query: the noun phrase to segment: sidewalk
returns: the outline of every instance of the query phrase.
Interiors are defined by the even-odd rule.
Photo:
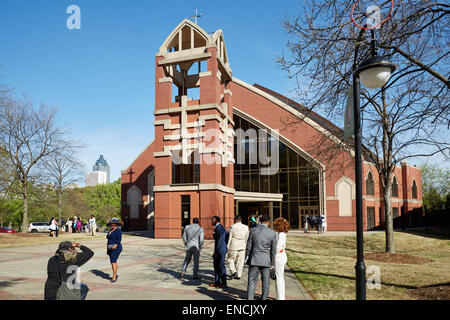
[[[245,267],[242,279],[229,281],[229,288],[223,289],[210,288],[208,284],[213,282],[212,241],[206,241],[205,246],[201,253],[200,270],[201,281],[192,280],[192,262],[187,271],[186,279],[179,280],[179,273],[184,257],[184,248],[181,240],[152,239],[144,237],[127,235],[123,239],[123,251],[118,261],[118,270],[119,278],[116,283],[109,283],[111,268],[106,252],[106,241],[103,236],[97,239],[82,242],[95,252],[94,257],[81,268],[83,282],[89,286],[88,300],[127,300],[131,299],[148,300],[204,300],[211,299],[230,300],[246,298],[247,272]],[[46,280],[47,261],[53,255],[57,247],[56,243],[34,246],[28,246],[0,249],[0,299],[4,300],[13,299],[43,299],[44,284]],[[306,291],[286,266],[286,299],[295,300],[311,299]],[[275,298],[276,293],[275,282],[271,281],[269,298]],[[261,283],[259,282],[256,298],[257,300],[261,292]]]

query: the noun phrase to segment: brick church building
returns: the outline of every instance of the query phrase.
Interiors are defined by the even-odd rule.
[[[209,219],[216,214],[228,228],[233,222],[233,217],[238,213],[246,219],[251,212],[268,213],[272,219],[282,216],[289,220],[292,229],[304,228],[304,216],[323,214],[326,218],[328,230],[355,230],[355,213],[354,151],[350,148],[342,148],[331,163],[321,161],[314,155],[319,145],[332,147],[342,142],[335,133],[342,131],[324,118],[289,99],[260,85],[251,85],[235,77],[232,73],[222,30],[209,34],[191,20],[183,20],[170,34],[162,44],[155,58],[155,70],[154,139],[122,173],[122,219],[128,217],[130,230],[154,230],[155,238],[180,238],[183,225],[198,217],[207,237],[211,238],[213,229]],[[394,170],[392,203],[394,218],[422,205],[421,170],[406,163]],[[363,160],[363,192],[364,224],[366,231],[383,225],[384,217],[381,187],[375,167],[367,158]],[[270,164],[260,151],[265,149],[271,157]],[[302,119],[287,127],[286,119]],[[348,163],[348,166],[339,166],[335,163]]]

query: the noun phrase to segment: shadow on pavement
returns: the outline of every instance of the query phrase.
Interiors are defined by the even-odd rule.
[[[90,272],[97,276],[102,278],[108,280],[112,279],[110,275],[102,271],[98,270],[93,269],[95,270],[90,270]]]
[[[199,287],[195,290],[199,293],[206,295],[215,300],[237,300],[237,297],[235,297],[231,294],[226,291],[229,288],[221,289],[210,289],[203,287]]]
[[[8,287],[12,285],[12,281],[0,281],[0,288],[7,287]]]
[[[247,299],[247,291],[232,287],[234,281],[229,281],[227,288],[221,289],[204,287],[203,285],[208,285],[214,282],[214,278],[212,270],[199,270],[200,280],[194,280],[192,274],[185,275],[183,279],[180,279],[180,272],[169,269],[163,268],[159,268],[157,272],[162,272],[170,275],[174,278],[180,280],[182,285],[191,286],[197,286],[196,291],[209,297],[216,300],[230,300]],[[260,295],[255,294],[256,300],[260,299]]]

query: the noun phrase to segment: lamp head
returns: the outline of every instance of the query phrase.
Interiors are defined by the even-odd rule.
[[[372,89],[376,89],[381,87],[385,85],[388,81],[397,67],[384,56],[372,56],[362,62],[359,66],[355,71],[359,76],[362,83],[365,87]]]

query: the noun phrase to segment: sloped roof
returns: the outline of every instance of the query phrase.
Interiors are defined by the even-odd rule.
[[[274,97],[284,103],[292,107],[301,113],[306,117],[311,119],[320,125],[333,134],[342,141],[344,141],[343,137],[344,135],[344,130],[337,126],[333,123],[317,113],[293,100],[276,92],[256,83],[253,86],[257,88]],[[363,152],[364,160],[369,162],[373,162],[371,158],[367,154],[373,154],[368,148],[363,145]],[[344,142],[352,148],[354,148],[354,139],[351,137]]]

